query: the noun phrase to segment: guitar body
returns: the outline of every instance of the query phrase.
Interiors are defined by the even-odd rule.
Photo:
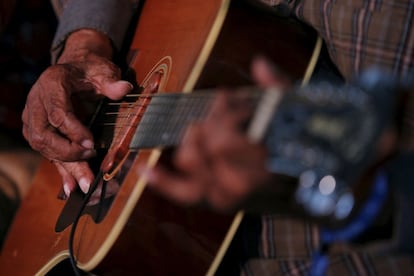
[[[151,85],[151,76],[157,72],[162,72],[158,91],[180,91],[189,92],[195,89],[222,86],[235,86],[252,84],[250,77],[250,62],[256,54],[266,55],[293,79],[301,80],[310,69],[309,62],[314,54],[316,38],[314,33],[280,17],[241,1],[217,0],[188,0],[164,1],[148,0],[143,6],[131,47],[131,67],[135,70],[137,82],[143,86]],[[137,174],[137,167],[152,165],[157,161],[161,151],[154,149],[131,153],[123,166],[122,184],[104,217],[97,222],[91,215],[85,214],[80,218],[74,239],[74,251],[78,265],[82,270],[91,271],[100,275],[129,275],[133,274],[150,275],[195,275],[206,274],[214,261],[224,241],[230,239],[229,229],[234,222],[234,216],[219,215],[202,208],[182,208],[159,197],[145,187],[145,179]],[[56,270],[69,258],[68,244],[71,226],[63,226],[56,231],[57,220],[61,217],[67,202],[58,198],[61,188],[61,180],[53,164],[44,160],[35,176],[31,190],[17,214],[2,251],[0,262],[0,275],[43,275]],[[71,274],[71,267],[65,267],[66,274]],[[65,275],[61,270],[59,275]]]

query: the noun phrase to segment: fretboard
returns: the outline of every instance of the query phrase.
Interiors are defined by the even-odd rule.
[[[214,97],[214,92],[202,91],[204,92],[195,92],[190,94],[176,93],[160,93],[152,97],[151,101],[146,110],[137,128],[134,136],[130,144],[130,149],[135,149],[175,146],[180,142],[185,130],[189,124],[193,123],[205,117],[208,111]],[[249,95],[249,101],[256,107],[260,94],[252,91]]]

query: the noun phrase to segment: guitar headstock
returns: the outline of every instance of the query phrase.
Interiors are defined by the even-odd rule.
[[[385,78],[377,78],[367,75],[353,85],[349,84],[338,85],[326,82],[320,82],[296,87],[284,95],[270,121],[267,131],[263,140],[269,151],[268,167],[271,172],[296,178],[298,183],[295,195],[295,201],[305,212],[314,217],[323,219],[329,222],[337,222],[347,219],[356,207],[358,199],[355,195],[356,183],[376,159],[378,141],[385,128],[391,124],[393,120],[397,93],[393,80]]]

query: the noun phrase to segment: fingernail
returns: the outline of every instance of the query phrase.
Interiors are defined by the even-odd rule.
[[[88,139],[89,140],[85,140],[81,142],[81,145],[85,148],[89,149],[93,149],[94,147],[94,143],[93,141]]]
[[[127,82],[130,89],[131,90],[135,89],[134,88],[134,87],[131,83]]]
[[[85,159],[91,158],[91,157],[95,156],[95,150],[85,150],[82,154],[82,158]]]
[[[71,191],[67,183],[64,183],[63,185],[63,189],[66,196],[67,197],[69,197],[71,192]]]
[[[79,183],[78,181],[79,186],[84,193],[87,193],[89,190],[90,184],[90,180],[89,182],[86,178],[82,177],[79,181]]]
[[[128,90],[132,90],[133,89],[133,85],[129,82],[124,80],[120,80],[108,84],[110,88],[117,90],[121,89],[119,90],[125,91],[126,87]]]
[[[118,83],[123,84],[129,85],[128,86],[130,89],[131,90],[134,88],[132,84],[129,82],[124,80],[120,80],[119,82],[118,80]]]

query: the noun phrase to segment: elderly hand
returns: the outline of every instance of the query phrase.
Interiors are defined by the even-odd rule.
[[[86,160],[95,155],[93,134],[80,121],[75,114],[75,108],[72,103],[72,99],[75,94],[90,94],[107,97],[114,100],[120,99],[134,87],[129,82],[121,80],[120,69],[111,62],[113,49],[109,40],[106,36],[92,30],[84,30],[76,31],[68,37],[64,50],[57,63],[43,72],[29,93],[24,111],[22,115],[23,125],[23,134],[31,146],[47,158],[54,161],[62,177],[64,190],[67,196],[79,184],[82,191],[87,192],[94,176]]]

